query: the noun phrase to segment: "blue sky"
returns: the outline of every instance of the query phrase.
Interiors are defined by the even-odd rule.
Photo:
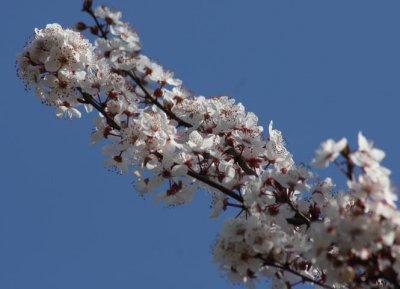
[[[56,120],[53,109],[41,105],[31,93],[25,91],[15,72],[15,57],[36,28],[55,22],[72,27],[76,21],[90,19],[80,12],[81,1],[20,0],[3,2],[3,39],[0,52],[2,88],[0,111],[2,164],[0,168],[0,288],[9,289],[39,288],[44,289],[99,289],[158,288],[167,289],[234,288],[211,261],[211,246],[223,224],[209,219],[209,196],[200,192],[191,205],[175,208],[156,207],[150,199],[142,200],[132,186],[132,177],[108,172],[102,165],[104,159],[99,146],[90,145],[89,136],[94,118],[90,115],[79,121]],[[345,136],[355,145],[357,132],[361,131],[388,154],[384,164],[392,170],[393,182],[400,185],[399,164],[400,81],[399,1],[390,0],[384,1],[357,0],[349,1],[290,1],[184,0],[113,1],[95,3],[114,6],[124,11],[124,17],[140,32],[145,53],[176,72],[189,88],[199,95],[230,95],[244,104],[248,111],[256,112],[265,128],[272,119],[276,127],[284,132],[289,148],[297,161],[308,164],[320,142],[328,138],[338,139]],[[338,183],[343,184],[343,177],[331,169]],[[269,288],[264,282],[257,288]]]

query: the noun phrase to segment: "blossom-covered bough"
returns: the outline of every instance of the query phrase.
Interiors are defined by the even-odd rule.
[[[238,210],[236,218],[228,219],[214,247],[214,259],[234,282],[242,282],[251,288],[263,277],[271,281],[273,288],[291,288],[301,283],[313,284],[317,288],[400,288],[400,215],[395,203],[397,198],[389,178],[390,171],[380,165],[385,153],[378,149],[359,132],[357,149],[351,149],[345,138],[339,141],[328,140],[321,145],[312,164],[318,167],[326,167],[331,163],[335,163],[347,178],[348,188],[337,192],[332,179],[318,180],[309,169],[294,162],[291,154],[287,151],[282,133],[274,128],[271,121],[266,138],[255,114],[246,111],[243,105],[226,96],[208,98],[192,95],[172,73],[141,53],[141,44],[137,33],[121,19],[122,13],[105,6],[92,8],[92,1],[86,0],[82,9],[93,17],[94,25],[78,22],[75,31],[63,28],[57,24],[49,24],[43,29],[36,29],[33,37],[18,57],[18,73],[28,89],[33,90],[44,104],[55,107],[57,117],[80,118],[82,109],[88,112],[95,110],[99,113],[91,139],[94,143],[106,141],[103,151],[108,157],[105,164],[119,172],[134,174],[137,191],[167,205],[180,205],[191,201],[195,192],[201,189],[212,194],[212,217],[217,217],[228,208]],[[80,33],[88,29],[95,38],[94,45]]]

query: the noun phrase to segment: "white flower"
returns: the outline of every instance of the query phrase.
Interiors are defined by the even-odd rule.
[[[366,168],[365,173],[360,175],[357,180],[348,181],[348,185],[355,195],[361,198],[365,198],[367,197],[373,200],[379,202],[379,201],[386,202],[395,208],[395,201],[397,200],[397,196],[392,190],[390,180],[387,175],[378,170]]]
[[[18,72],[21,78],[29,85],[33,82],[38,82],[38,68],[43,66],[46,72],[55,72],[63,68],[68,71],[73,71],[75,74],[83,70],[92,64],[94,60],[93,51],[93,47],[87,39],[83,38],[80,33],[68,29],[64,29],[58,24],[48,24],[45,29],[35,29],[35,38],[27,44],[22,54],[18,56],[19,68]]]
[[[315,158],[312,160],[312,164],[317,167],[326,167],[340,155],[341,151],[345,148],[347,144],[347,139],[343,137],[340,141],[336,142],[334,140],[330,139],[329,139],[320,145],[322,146],[317,150]]]
[[[45,68],[52,72],[64,67],[76,71],[85,68],[93,63],[93,47],[87,39],[83,38],[81,34],[69,29],[64,29],[58,24],[48,24],[44,30],[35,29],[36,35],[35,39],[31,45],[32,49],[34,49],[29,51],[38,58],[39,62],[43,62]]]
[[[271,162],[275,163],[276,168],[279,170],[283,168],[290,169],[294,164],[294,160],[293,162],[292,156],[285,147],[285,141],[282,132],[273,128],[273,121],[271,121],[269,125],[269,140],[266,145],[267,147],[266,156]]]
[[[212,150],[211,149],[215,143],[219,143],[219,137],[215,135],[211,135],[204,139],[200,133],[196,131],[192,131],[189,136],[188,144],[190,148],[194,151]]]
[[[147,57],[141,54],[138,59],[137,66],[137,70],[151,80],[151,81],[162,84],[168,84],[174,86],[182,86],[182,81],[178,79],[173,78],[174,74],[173,72],[165,69],[160,65],[151,60]]]
[[[133,52],[134,51],[139,51],[141,47],[140,42],[139,36],[138,36],[137,32],[127,25],[114,25],[110,27],[110,30],[112,34],[120,37],[124,42],[126,42],[121,45],[120,50],[125,50]]]
[[[118,136],[118,131],[114,130],[113,128],[109,126],[104,117],[97,117],[95,121],[95,129],[92,133],[91,135],[91,139],[92,143],[96,143],[106,138],[115,138],[112,140],[116,141],[120,141],[120,138],[116,137]]]
[[[358,151],[355,152],[350,155],[351,160],[358,166],[363,167],[371,167],[376,165],[385,157],[385,153],[381,150],[373,147],[373,142],[369,141],[365,138],[361,132],[359,132],[358,137],[358,143],[359,147]]]
[[[234,161],[232,158],[231,160],[227,162],[225,161],[221,161],[218,167],[219,171],[224,174],[224,178],[223,178],[222,182],[226,187],[230,187],[236,180],[235,179],[236,172],[234,166]]]
[[[106,167],[110,167],[114,169],[118,172],[122,174],[124,174],[128,173],[129,169],[128,167],[130,163],[130,154],[128,148],[128,144],[122,144],[118,145],[114,144],[111,144],[106,146],[102,149],[104,153],[111,157],[104,162],[104,163]]]
[[[113,25],[117,24],[121,24],[120,18],[122,17],[122,12],[115,10],[110,9],[108,6],[103,5],[95,8],[94,11],[95,16],[96,16],[103,19],[107,22],[107,24]]]
[[[174,205],[181,205],[187,203],[189,203],[193,198],[196,188],[196,186],[192,184],[184,184],[182,183],[184,182],[181,181],[177,182],[173,182],[168,190],[161,194],[157,196],[155,202],[158,203],[162,200],[167,206]]]
[[[158,188],[162,185],[163,181],[163,177],[160,175],[155,176],[150,178],[145,178],[143,175],[143,169],[139,169],[141,170],[135,170],[133,174],[138,178],[135,182],[135,187],[143,197],[146,193],[150,193],[150,195],[154,197],[155,193],[154,194],[154,190]]]
[[[332,180],[332,179],[328,177],[324,180],[315,184],[313,189],[312,190],[312,200],[319,206],[321,206],[327,203],[327,202],[332,196],[335,185]]]

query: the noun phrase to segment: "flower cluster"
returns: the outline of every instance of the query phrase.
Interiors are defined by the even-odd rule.
[[[64,29],[58,24],[48,24],[45,29],[36,29],[34,38],[28,43],[23,52],[18,57],[18,61],[19,67],[18,72],[20,76],[24,81],[27,88],[34,88],[36,93],[45,104],[58,107],[56,113],[61,118],[65,113],[70,117],[80,117],[80,113],[75,107],[79,105],[76,88],[79,87],[86,77],[87,72],[94,63],[93,47],[88,40],[81,36],[82,35],[69,29]]]
[[[333,161],[348,177],[348,189],[335,194],[333,179],[318,180],[308,167],[294,163],[292,154],[287,150],[283,134],[270,123],[267,138],[255,114],[246,111],[242,104],[227,96],[206,97],[193,95],[184,89],[182,81],[171,72],[143,54],[138,34],[126,22],[121,21],[122,13],[105,6],[91,8],[91,1],[85,1],[84,9],[96,22],[89,30],[97,37],[93,45],[78,32],[62,28],[57,24],[51,24],[42,30],[37,29],[33,38],[18,57],[18,72],[28,88],[32,88],[44,103],[56,107],[57,116],[81,117],[79,106],[83,105],[88,112],[94,109],[99,112],[92,135],[93,143],[106,141],[103,151],[107,156],[104,165],[120,173],[134,173],[136,191],[166,205],[181,205],[191,201],[196,191],[205,190],[212,194],[212,217],[217,217],[229,207],[240,210],[237,218],[228,220],[214,247],[214,259],[234,282],[239,281],[251,287],[263,276],[272,280],[274,288],[290,288],[302,282],[308,282],[324,288],[376,288],[382,284],[388,288],[398,288],[400,281],[400,236],[398,228],[400,216],[395,204],[396,198],[389,179],[390,171],[379,164],[385,154],[359,133],[359,150],[352,151],[345,138],[337,142],[329,140],[322,144],[312,163],[318,167],[326,167]],[[78,30],[84,31],[88,26],[79,21]]]
[[[141,46],[138,34],[126,23],[121,22],[122,13],[119,11],[114,11],[106,6],[99,6],[94,11],[94,15],[101,19],[104,19],[109,26],[110,32],[113,37],[109,39],[99,38],[95,40],[96,53],[99,59],[104,58],[111,68],[128,70],[133,68],[138,60],[138,56],[140,52]]]
[[[394,193],[389,178],[390,171],[379,164],[384,156],[384,152],[374,147],[360,132],[358,138],[359,149],[353,152],[342,152],[348,163],[351,173],[347,172],[346,175],[350,176],[348,182],[348,190],[341,192],[335,196],[321,192],[324,197],[318,205],[322,222],[316,222],[311,224],[310,235],[313,240],[313,247],[307,254],[319,268],[324,268],[324,273],[331,282],[351,284],[352,288],[376,288],[377,284],[385,280],[386,288],[398,288],[392,284],[398,284],[400,273],[399,261],[400,247],[400,232],[399,228],[400,220],[400,214],[395,203],[397,197]],[[327,154],[332,148],[326,147],[318,151],[318,154]],[[356,167],[360,169],[357,178],[355,171]]]
[[[227,271],[229,279],[233,282],[243,282],[250,288],[255,288],[255,281],[257,276],[264,276],[270,279],[273,284],[273,288],[291,288],[286,285],[302,281],[301,277],[290,272],[290,268],[295,268],[309,278],[313,278],[313,269],[310,262],[303,258],[302,255],[308,248],[308,243],[301,232],[293,232],[293,234],[289,234],[284,231],[272,221],[268,222],[264,222],[255,216],[250,216],[245,218],[230,219],[226,222],[220,238],[215,245],[214,250],[214,261],[220,263],[222,269]]]

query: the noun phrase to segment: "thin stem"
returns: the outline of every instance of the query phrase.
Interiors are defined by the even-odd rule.
[[[189,128],[193,126],[189,123],[181,119],[172,112],[171,111],[167,109],[152,96],[144,86],[139,78],[132,72],[128,71],[124,71],[127,75],[131,77],[131,78],[140,88],[144,93],[146,98],[147,99],[152,103],[155,105],[165,113],[166,113],[169,118],[174,120],[177,121],[178,125]]]
[[[293,203],[288,196],[287,200],[288,198],[287,202],[291,208],[296,214],[294,218],[297,220],[297,218],[298,218],[303,221],[308,226],[310,226],[311,220],[305,215],[296,208]]]
[[[235,204],[227,202],[226,202],[225,206],[233,207],[243,209],[241,210],[246,209],[243,205],[239,204]]]
[[[231,147],[224,152],[232,155],[235,161],[242,169],[247,175],[251,175],[258,176],[256,172],[250,168],[248,164],[241,154],[240,154],[232,147]]]
[[[341,172],[347,177],[348,177],[348,172],[343,168],[343,164],[341,164],[336,160],[335,159],[334,163]]]
[[[84,11],[88,13],[94,20],[101,34],[101,37],[105,39],[107,39],[107,35],[103,29],[103,27],[99,22],[92,9],[93,8],[85,8],[84,6],[83,11]]]
[[[306,275],[304,275],[291,268],[290,268],[288,264],[284,265],[277,263],[275,263],[261,256],[257,256],[264,262],[264,265],[276,268],[293,274],[301,278],[303,283],[308,282],[322,287],[328,289],[333,289],[335,288],[331,286],[323,283],[321,281],[315,280],[312,278]]]
[[[111,118],[102,106],[95,101],[91,95],[81,91],[81,93],[83,97],[85,102],[90,104],[103,115],[106,119],[108,124],[113,128],[117,130],[121,130],[121,127],[115,122],[113,118]]]
[[[290,198],[290,194],[293,193],[293,190],[289,190],[284,188],[280,183],[275,180],[273,180],[271,184],[271,185],[275,190],[274,195],[278,204],[282,204],[283,203],[288,204],[295,213],[295,216],[291,218],[287,219],[288,223],[289,223],[296,226],[300,226],[304,224],[305,224],[309,227],[311,221],[304,213],[300,212],[298,208],[297,209]]]
[[[242,196],[216,182],[215,182],[208,178],[208,176],[198,173],[192,170],[190,170],[186,173],[190,176],[212,187],[217,189],[228,196],[229,196],[234,199],[243,204],[244,200]],[[160,153],[156,151],[157,152],[151,152],[161,160],[164,156]]]
[[[348,145],[341,151],[341,155],[345,158],[347,166],[347,171],[344,172],[347,177],[349,180],[353,180],[354,176],[354,165],[350,157],[351,150],[350,149],[349,145]]]
[[[188,175],[212,187],[217,189],[223,193],[227,195],[241,203],[245,202],[242,196],[227,188],[211,180],[206,176],[190,170],[189,172],[188,170]]]

